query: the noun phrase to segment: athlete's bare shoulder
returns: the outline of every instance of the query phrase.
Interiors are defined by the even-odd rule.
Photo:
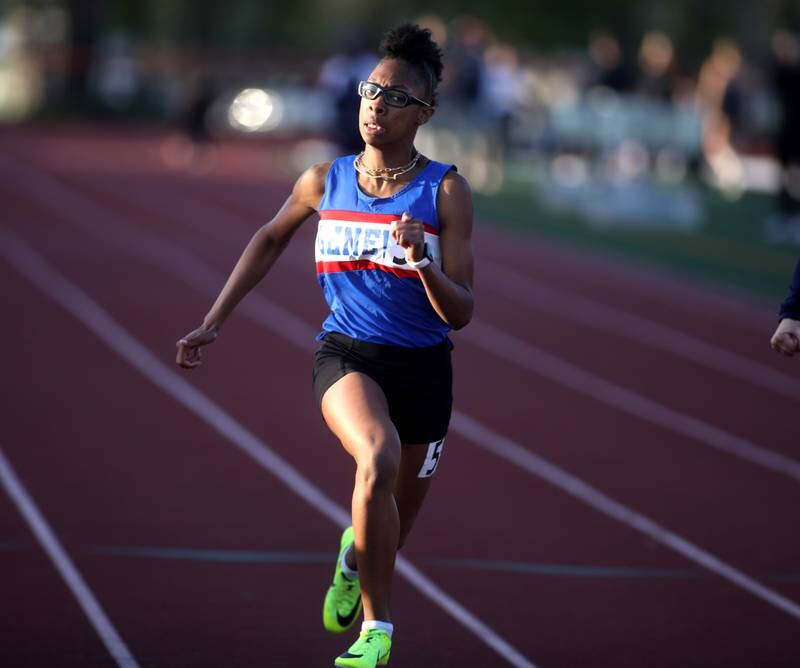
[[[472,193],[468,181],[454,170],[450,170],[443,178],[439,189],[437,205],[440,220],[443,230],[450,231],[461,230],[467,239],[471,233],[473,210]]]
[[[295,184],[293,191],[293,197],[298,201],[316,210],[324,194],[326,178],[331,165],[331,162],[323,162],[311,166],[302,173]]]
[[[454,198],[458,200],[466,199],[471,200],[471,189],[467,179],[460,174],[454,169],[450,169],[444,176],[441,183],[440,190],[443,191],[445,196]]]

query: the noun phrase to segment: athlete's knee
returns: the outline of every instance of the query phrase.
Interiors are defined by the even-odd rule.
[[[358,458],[357,465],[357,483],[363,492],[370,496],[375,494],[392,493],[399,473],[400,458],[389,446],[368,450],[366,454]]]

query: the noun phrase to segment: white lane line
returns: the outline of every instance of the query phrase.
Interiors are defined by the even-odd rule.
[[[650,537],[757,597],[800,619],[800,609],[795,603],[761,584],[707,552],[659,525],[647,517],[606,496],[578,478],[528,451],[521,446],[514,444],[519,450],[520,462],[506,456],[505,459],[542,478],[601,512],[608,515],[610,507],[625,511],[611,516],[622,522],[624,516],[631,520],[625,524]],[[129,252],[151,244],[161,247],[139,257],[154,262],[157,257],[194,257],[177,247],[173,247],[167,242],[142,233],[134,234],[127,225],[119,221],[122,227],[113,229],[109,234],[120,234],[124,237],[117,243]],[[244,315],[270,331],[286,338],[288,342],[307,350],[308,344],[290,334],[279,318],[257,317],[253,314],[261,304],[272,304],[260,295],[252,294],[239,307]],[[184,274],[179,267],[183,261],[166,264],[155,263],[162,270],[168,271],[192,287],[203,292],[210,293],[196,284],[195,272],[202,269],[210,275],[216,274],[215,270],[195,257],[192,261],[192,272]],[[475,440],[479,430],[468,428],[477,423],[458,411],[453,411],[453,430],[477,445],[484,445],[480,438]],[[659,540],[658,533],[648,533],[648,528],[658,527],[664,536],[675,536],[676,542],[665,542]],[[536,461],[545,464],[537,471],[535,467],[522,464],[524,452],[532,458],[528,462]],[[97,234],[97,230],[89,224],[88,219],[74,219],[90,232]],[[94,206],[91,200],[85,199],[85,204],[90,207],[82,212],[91,213]],[[511,440],[498,438],[493,443],[513,444]],[[128,246],[126,242],[129,236],[131,241],[138,236],[138,244]],[[317,331],[306,325],[302,325],[310,335]],[[497,455],[501,454],[501,449],[485,448]],[[485,426],[481,433],[494,436]],[[106,219],[115,218],[111,212],[105,212]],[[244,309],[249,300],[253,300],[252,308]],[[591,490],[585,494],[576,493],[578,489]],[[567,480],[575,481],[575,485],[564,485]],[[716,564],[721,564],[721,569],[712,568]],[[73,193],[64,187],[64,194]],[[217,292],[211,291],[210,296],[215,297]],[[76,192],[72,200],[79,199]],[[688,546],[685,551],[680,546]]]
[[[540,349],[526,343],[489,324],[474,320],[459,336],[474,345],[547,378],[574,391],[641,419],[776,473],[800,481],[800,462],[743,439],[701,420],[672,409],[584,370]]]
[[[602,513],[634,529],[773,606],[800,620],[800,605],[766,586],[644,515],[637,512],[608,496],[582,480],[533,453],[517,443],[494,432],[462,413],[454,412],[451,428],[478,446],[549,482],[570,495],[579,499]]]
[[[555,314],[633,341],[639,345],[652,347],[689,360],[695,363],[750,383],[800,402],[800,380],[737,354],[721,349],[680,331],[620,309],[604,305],[557,288],[550,287],[497,263],[485,260],[481,262],[483,282],[495,292],[526,306]]]
[[[0,479],[7,493],[20,512],[43,549],[76,599],[108,651],[120,668],[138,668],[138,664],[98,601],[61,545],[34,501],[22,484],[2,450],[0,448]]]
[[[26,243],[3,231],[0,235],[0,254],[36,287],[80,321],[110,348],[167,394],[213,428],[222,436],[272,474],[311,506],[342,528],[350,525],[350,514],[319,489],[290,464],[205,395],[165,365],[121,326],[83,291],[52,267]],[[435,603],[514,667],[521,668],[535,668],[534,664],[486,624],[470,612],[403,557],[398,555],[396,570],[423,595]]]
[[[497,356],[524,367],[554,382],[642,420],[778,474],[800,481],[800,462],[730,433],[702,420],[673,409],[586,371],[477,319],[458,336]],[[89,232],[123,248],[129,253],[133,248],[144,258],[214,298],[227,278],[183,248],[132,227],[110,212],[105,211],[85,196],[67,187],[46,174],[37,173],[31,178],[17,180],[17,184],[35,198],[39,205],[48,206],[59,215],[68,215],[71,221]],[[304,341],[309,348],[315,348],[312,329],[287,310],[252,292],[239,308],[266,325],[276,319],[283,318],[285,327],[290,328],[297,341]],[[104,219],[113,220],[114,225],[99,228],[90,221]],[[160,214],[174,217],[167,209]]]

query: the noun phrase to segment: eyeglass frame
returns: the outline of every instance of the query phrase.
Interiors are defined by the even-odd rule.
[[[384,102],[389,106],[395,108],[404,108],[413,103],[418,104],[425,107],[432,108],[433,105],[403,90],[395,88],[385,88],[371,81],[361,80],[358,85],[358,93],[360,97],[370,100],[375,100],[380,96],[384,96]],[[384,92],[392,92],[401,94],[407,96],[407,101],[402,105],[391,104],[384,95]],[[370,98],[363,94],[362,90],[365,85],[374,86],[377,90],[376,96]]]

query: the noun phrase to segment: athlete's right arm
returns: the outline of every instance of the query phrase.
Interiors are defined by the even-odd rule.
[[[296,230],[315,212],[324,193],[325,180],[330,164],[322,163],[310,168],[299,177],[290,195],[275,217],[258,230],[247,245],[216,300],[200,326],[177,342],[177,365],[186,368],[194,368],[200,364],[200,348],[213,342],[217,337],[222,326],[237,305],[258,283],[266,274],[286,247]]]

